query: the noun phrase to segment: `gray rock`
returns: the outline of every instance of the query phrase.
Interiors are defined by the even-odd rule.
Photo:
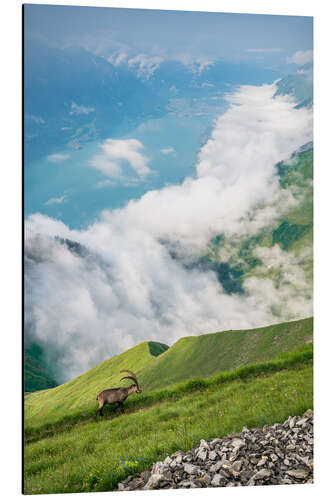
[[[206,442],[208,441],[206,441],[202,439],[201,441],[200,439],[200,448],[202,448],[208,451],[210,450],[209,444]]]
[[[235,438],[232,442],[232,447],[236,449],[239,449],[243,447],[246,447],[246,442],[244,440],[237,438]]]
[[[236,472],[240,472],[241,468],[242,468],[243,462],[242,460],[237,460],[239,461],[235,461],[230,468],[230,470]]]
[[[268,457],[264,455],[257,464],[258,467],[261,467],[266,464],[266,463],[268,459]]]
[[[308,418],[307,417],[303,417],[303,418],[297,421],[296,424],[297,427],[301,427],[305,426],[308,421]]]
[[[212,480],[211,481],[211,485],[217,487],[221,485],[224,480],[223,476],[219,474],[215,474]]]
[[[145,490],[151,490],[159,488],[165,486],[168,482],[163,475],[164,474],[155,473],[150,476],[150,477],[147,483],[143,488]]]
[[[199,459],[203,461],[205,461],[207,457],[207,451],[205,450],[201,450],[197,455],[197,459]]]
[[[303,469],[293,469],[295,470],[290,470],[286,472],[288,475],[294,478],[298,479],[302,479],[306,478],[309,474],[309,472]]]
[[[224,438],[216,438],[209,442],[201,440],[199,445],[185,453],[179,450],[170,456],[166,457],[163,462],[156,462],[152,467],[151,471],[144,471],[136,477],[128,476],[125,480],[118,484],[118,490],[127,491],[138,489],[199,488],[205,487],[238,486],[247,485],[313,483],[313,410],[309,410],[301,417],[291,416],[282,424],[275,424],[271,426],[265,426],[261,429],[248,429],[244,427],[241,433],[237,435],[233,434]]]
[[[214,473],[218,472],[221,469],[224,462],[221,460],[219,461],[214,464],[209,468],[209,472]]]
[[[261,479],[265,479],[269,477],[270,477],[271,473],[272,472],[266,469],[261,469],[257,472],[256,472],[252,479],[256,480]]]
[[[184,471],[188,474],[195,474],[199,469],[199,467],[194,465],[192,465],[188,463],[187,462],[184,466]]]
[[[186,481],[181,481],[178,486],[182,487],[183,488],[187,488],[196,487],[195,485],[192,481],[184,480]]]

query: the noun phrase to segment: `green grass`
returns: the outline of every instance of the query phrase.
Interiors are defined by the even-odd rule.
[[[240,379],[244,380],[250,378],[259,377],[264,374],[273,373],[282,370],[293,368],[303,363],[312,361],[313,355],[313,348],[312,344],[305,344],[297,349],[280,355],[274,359],[259,363],[246,365],[232,371],[220,373],[217,375],[206,378],[193,378],[182,384],[175,384],[159,390],[145,392],[139,396],[131,397],[126,404],[126,412],[133,412],[169,401],[176,401],[193,392],[204,390],[210,388],[214,389],[218,385],[228,383],[235,380]],[[86,407],[85,412],[78,412],[67,415],[65,414],[52,421],[45,422],[41,421],[37,424],[30,426],[25,424],[25,442],[30,443],[46,437],[50,437],[61,432],[66,432],[75,426],[89,423],[95,415],[97,403],[91,403]],[[117,411],[110,407],[105,407],[104,411],[106,418],[117,416],[121,413]]]
[[[168,349],[166,345],[153,342],[144,342],[122,354],[105,361],[74,380],[55,388],[26,395],[25,404],[25,442],[24,455],[25,494],[47,493],[105,491],[114,489],[118,483],[130,474],[134,474],[151,467],[152,463],[164,458],[178,449],[188,450],[202,439],[210,439],[241,431],[243,426],[253,427],[282,422],[290,415],[301,414],[313,405],[312,372],[313,347],[312,342],[313,320],[307,319],[250,330],[223,332],[181,339]],[[136,371],[144,392],[131,396],[125,403],[125,415],[110,407],[105,408],[103,418],[93,419],[97,404],[95,396],[106,385],[118,385],[121,368]]]
[[[312,345],[306,345],[292,353],[286,353],[276,360],[240,368],[232,372],[224,373],[205,379],[197,379],[160,392],[161,401],[154,400],[154,392],[145,395],[146,401],[142,400],[135,412],[111,418],[107,416],[99,421],[89,421],[55,433],[48,438],[42,438],[25,446],[25,493],[53,493],[87,491],[105,491],[114,489],[119,481],[128,476],[149,468],[153,462],[164,458],[178,449],[186,450],[191,448],[202,439],[210,439],[241,431],[244,425],[250,428],[283,421],[290,415],[299,415],[313,406],[312,375]],[[137,404],[141,401],[138,395]]]
[[[193,377],[206,377],[222,371],[232,370],[246,364],[269,360],[283,352],[289,351],[306,342],[312,342],[313,318],[301,320],[248,330],[236,330],[183,338],[178,341],[161,356],[151,362],[140,374],[140,379],[144,388],[149,389],[157,389]]]
[[[160,350],[165,350],[159,356],[151,355],[151,343],[144,342],[121,354],[103,362],[82,375],[58,387],[25,395],[25,421],[26,429],[36,426],[46,425],[64,418],[70,422],[85,419],[85,414],[96,407],[96,395],[103,389],[127,384],[120,381],[120,369],[129,369],[137,373],[143,392],[141,396],[143,398],[147,391],[159,389],[197,377],[207,377],[224,371],[233,370],[241,366],[271,359],[285,351],[289,351],[305,343],[312,341],[313,320],[310,318],[302,320],[249,330],[231,331],[182,338],[166,351],[164,346],[159,349],[154,345],[155,353]],[[124,404],[128,405],[133,397]]]
[[[68,414],[79,409],[84,410],[89,402],[94,401],[98,393],[104,389],[110,387],[118,387],[122,385],[128,385],[127,381],[120,382],[120,378],[125,375],[119,372],[123,369],[130,369],[136,373],[156,357],[158,349],[158,342],[142,342],[136,346],[97,365],[87,372],[64,384],[48,390],[26,394],[24,407],[25,413],[25,422],[47,420],[48,418],[64,414]],[[164,344],[161,344],[160,351],[164,351],[168,347]],[[155,352],[151,355],[151,348]]]
[[[297,241],[303,237],[305,233],[312,229],[312,224],[293,224],[287,221],[283,221],[280,225],[273,233],[273,244],[278,243],[283,250],[287,250],[291,248],[295,243]]]

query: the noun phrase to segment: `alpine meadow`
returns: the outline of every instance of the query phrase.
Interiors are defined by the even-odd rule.
[[[36,494],[313,483],[313,26],[311,17],[257,15],[28,4],[24,6],[24,432],[24,494]]]

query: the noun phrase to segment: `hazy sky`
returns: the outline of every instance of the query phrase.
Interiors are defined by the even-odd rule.
[[[204,57],[210,59],[220,58],[237,61],[241,60],[256,61],[281,69],[285,67],[286,59],[297,51],[305,51],[313,49],[312,36],[313,22],[312,17],[255,15],[172,11],[160,11],[95,7],[82,7],[35,5],[27,4],[25,8],[25,35],[59,47],[77,45],[109,58],[119,51],[130,55],[140,52],[163,57],[192,58]]]

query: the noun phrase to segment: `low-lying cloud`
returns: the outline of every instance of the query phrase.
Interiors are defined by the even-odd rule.
[[[280,188],[275,166],[278,161],[288,159],[298,147],[312,140],[312,111],[306,108],[295,109],[295,102],[288,96],[274,97],[277,87],[273,84],[260,87],[245,86],[228,96],[229,108],[216,122],[213,133],[198,155],[195,176],[186,178],[182,184],[148,192],[138,200],[131,200],[125,208],[101,212],[99,219],[84,230],[69,229],[65,224],[41,214],[33,214],[26,220],[26,323],[32,335],[46,347],[50,357],[57,352],[58,381],[64,381],[81,373],[95,364],[144,340],[156,340],[171,344],[181,337],[226,329],[249,328],[310,315],[312,311],[311,292],[298,268],[299,260],[291,258],[286,252],[275,250],[274,259],[267,249],[257,249],[265,269],[272,265],[281,265],[286,275],[277,288],[264,272],[244,281],[245,294],[227,294],[214,273],[190,264],[205,253],[212,238],[222,233],[228,238],[241,238],[272,224],[289,207],[297,202],[292,193]],[[126,159],[137,172],[146,173],[146,161],[142,160],[138,141],[108,141],[102,145],[102,153],[93,166],[112,178],[121,174],[120,160]]]

